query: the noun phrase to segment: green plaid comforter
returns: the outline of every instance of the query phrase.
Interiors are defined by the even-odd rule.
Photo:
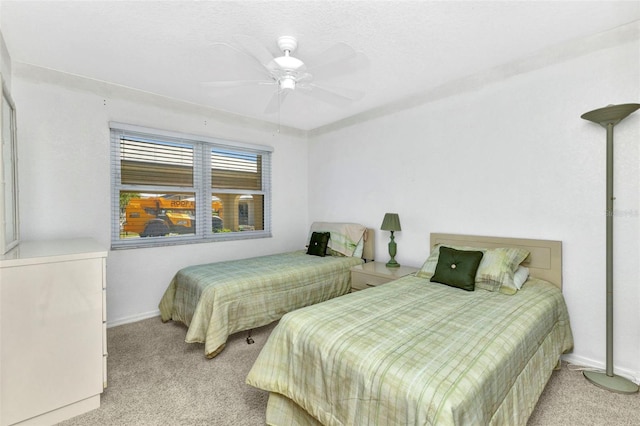
[[[561,291],[547,282],[531,279],[517,294],[510,296],[483,290],[468,292],[411,276],[384,285],[351,294],[285,315],[273,332],[247,377],[247,383],[255,387],[286,396],[324,425],[488,425],[508,393],[542,342],[549,347],[547,365],[553,366],[563,352],[573,347],[573,340],[566,307]],[[524,424],[536,401],[517,395],[515,407],[507,407],[513,416],[511,424]],[[535,376],[530,379],[541,383],[540,391],[548,379],[551,369],[540,366],[529,368]]]
[[[215,356],[222,350],[229,334],[269,324],[292,310],[324,301],[347,293],[350,288],[350,267],[362,263],[361,258],[347,257],[322,257],[307,255],[305,250],[287,253],[186,267],[177,273],[162,297],[159,307],[163,321],[174,320],[189,326],[185,342],[192,343],[197,342],[205,344],[205,354],[209,357]]]

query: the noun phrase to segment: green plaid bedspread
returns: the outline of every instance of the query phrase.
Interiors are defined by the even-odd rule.
[[[409,276],[384,285],[351,294],[285,315],[273,332],[247,377],[247,383],[255,387],[286,396],[324,425],[488,425],[519,376],[542,342],[550,347],[547,365],[553,366],[563,352],[573,347],[573,340],[566,306],[560,290],[547,282],[531,279],[517,294],[510,296],[482,290],[468,292]],[[532,381],[548,381],[550,368],[534,368]],[[532,401],[516,400],[519,407],[534,407],[538,396]]]
[[[362,259],[351,257],[323,257],[308,255],[303,250],[287,253],[186,267],[175,275],[159,303],[162,321],[175,320],[189,326],[185,342],[192,343],[197,342],[205,344],[205,354],[209,357],[215,356],[222,350],[229,335],[239,331],[251,329],[271,323],[292,310],[324,301],[347,293],[350,288],[350,267],[362,263]]]

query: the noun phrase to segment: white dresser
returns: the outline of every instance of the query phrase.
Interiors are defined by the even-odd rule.
[[[75,240],[24,241],[4,255],[0,255],[0,426],[18,424],[49,425],[100,407],[100,395],[106,385],[106,264],[107,250],[91,239],[73,239]]]

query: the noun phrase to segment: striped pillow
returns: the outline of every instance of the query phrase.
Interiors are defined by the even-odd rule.
[[[512,295],[516,293],[518,289],[514,281],[514,274],[520,264],[526,259],[529,254],[527,250],[519,248],[483,248],[460,246],[448,246],[457,250],[474,250],[483,252],[483,257],[478,268],[475,279],[475,287],[491,291],[498,291],[504,294]],[[433,275],[438,262],[440,243],[433,248],[430,255],[423,265],[417,276],[430,279]]]

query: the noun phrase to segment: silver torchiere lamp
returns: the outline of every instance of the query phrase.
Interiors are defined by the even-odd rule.
[[[606,185],[606,372],[588,371],[583,372],[584,376],[595,385],[611,391],[628,394],[638,392],[639,388],[636,384],[622,377],[615,375],[613,371],[613,212],[613,203],[614,199],[613,192],[613,127],[636,110],[640,108],[640,104],[622,104],[620,105],[611,105],[585,113],[580,117],[596,123],[606,128],[607,134],[606,165],[607,180]]]

